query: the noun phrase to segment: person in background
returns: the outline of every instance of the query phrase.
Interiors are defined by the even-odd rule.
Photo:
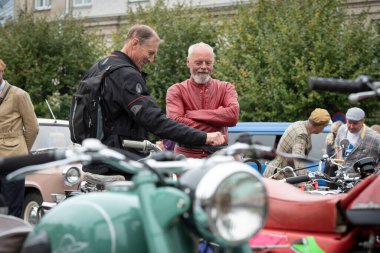
[[[371,129],[375,131],[380,134],[380,125],[379,124],[375,124],[371,126]]]
[[[333,159],[336,155],[335,144],[335,139],[338,131],[340,127],[343,123],[342,121],[335,121],[331,126],[330,132],[326,137],[326,153],[328,156],[329,157],[333,157]],[[329,163],[325,163],[324,172],[325,173],[330,176],[335,176],[336,167]]]
[[[312,134],[320,134],[328,124],[331,118],[327,110],[323,109],[317,108],[310,115],[308,120],[304,121],[298,121],[292,124],[286,129],[279,142],[277,149],[278,152],[289,153],[299,155],[307,156],[312,148],[311,137]],[[276,156],[276,158],[269,162],[263,175],[266,177],[273,177],[275,179],[281,179],[290,176],[282,173],[276,173],[281,169],[287,166],[297,169],[305,167],[305,163],[301,161],[282,157],[283,156]],[[298,176],[306,173],[306,169],[295,171]]]
[[[191,45],[188,50],[187,65],[190,71],[190,78],[180,83],[173,84],[167,91],[166,100],[166,108],[167,116],[176,121],[197,129],[208,132],[221,131],[227,138],[228,134],[228,127],[237,125],[239,115],[239,106],[237,93],[234,86],[228,82],[211,78],[215,57],[213,48],[205,43],[201,42],[196,44]],[[212,150],[198,147],[177,142],[174,149],[174,154],[182,154],[187,157],[198,158],[203,158],[208,156],[216,150]],[[228,137],[223,144],[228,144]]]
[[[372,157],[377,159],[377,167],[379,167],[380,145],[380,135],[369,127],[365,125],[365,112],[361,108],[353,107],[347,110],[346,117],[346,124],[340,127],[335,142],[335,147],[337,154],[337,159],[343,159],[344,161],[343,165],[350,168],[355,162],[362,158],[368,157]],[[344,139],[348,139],[349,143],[348,147],[342,150],[340,146],[340,142]]]
[[[164,138],[163,142],[165,149],[165,150],[169,151],[173,151],[175,146],[175,142],[171,140],[165,139]]]
[[[108,56],[95,63],[88,72],[87,76],[95,75],[99,71],[103,70],[112,65],[127,65],[129,66],[119,68],[109,74],[105,79],[105,85],[103,93],[103,109],[107,112],[106,116],[111,120],[104,125],[106,135],[102,142],[109,147],[122,148],[122,141],[126,140],[143,141],[148,139],[149,131],[162,139],[170,139],[174,141],[188,145],[220,145],[225,142],[224,136],[216,129],[210,132],[206,132],[192,128],[168,118],[162,111],[160,107],[151,96],[146,81],[147,75],[141,70],[144,66],[153,62],[158,51],[161,40],[158,35],[151,27],[144,25],[134,25],[130,29],[125,38],[123,46],[121,50],[115,50]],[[103,175],[123,174],[112,167],[102,164],[97,164],[84,167],[84,171]],[[141,158],[147,155],[128,148],[128,151],[134,153]],[[128,178],[131,175],[123,175]]]
[[[172,141],[167,139],[162,139],[164,140],[160,140],[156,142],[156,145],[163,151],[172,151],[174,150],[175,142]]]
[[[12,85],[2,78],[6,69],[6,65],[0,58],[0,157],[8,157],[12,156],[25,155],[29,153],[36,138],[39,130],[39,126],[32,102],[28,93],[20,88]],[[0,194],[2,194],[8,207],[8,214],[21,218],[23,206],[25,181],[21,180],[12,182],[8,182],[4,176],[0,176]]]

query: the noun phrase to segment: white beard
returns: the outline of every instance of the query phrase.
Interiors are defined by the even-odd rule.
[[[195,82],[195,83],[200,84],[206,84],[211,78],[210,74],[195,74],[194,76],[193,74],[193,78]]]

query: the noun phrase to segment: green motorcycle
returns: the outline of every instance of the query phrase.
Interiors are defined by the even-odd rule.
[[[247,243],[264,225],[268,209],[266,190],[259,174],[247,164],[235,160],[236,156],[253,147],[246,144],[237,143],[207,159],[189,159],[175,160],[173,153],[162,153],[140,162],[131,160],[120,152],[108,148],[95,139],[84,140],[81,148],[74,150],[58,150],[48,154],[42,154],[38,162],[34,161],[35,165],[28,166],[8,174],[8,180],[17,179],[35,171],[61,164],[101,162],[109,164],[122,171],[134,174],[132,181],[121,181],[110,184],[106,191],[90,193],[67,199],[48,212],[28,235],[23,245],[22,252],[37,253],[52,252],[56,253],[69,252],[96,253],[138,252],[183,253],[198,252],[200,239],[215,247],[213,252],[253,252]],[[174,173],[178,175],[178,179],[168,176]],[[19,167],[23,160],[19,157]],[[48,161],[52,162],[40,164]]]

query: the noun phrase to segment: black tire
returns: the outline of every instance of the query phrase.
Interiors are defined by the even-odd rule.
[[[37,192],[30,192],[28,193],[27,193],[24,199],[23,211],[22,218],[27,222],[32,225],[36,225],[39,219],[37,213],[38,207],[42,204],[43,200],[41,194]]]

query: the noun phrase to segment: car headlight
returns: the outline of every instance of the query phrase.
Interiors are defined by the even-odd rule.
[[[64,179],[65,184],[69,186],[72,186],[80,182],[81,178],[81,170],[77,167],[67,167],[63,170],[62,174]]]
[[[189,189],[193,192],[193,202],[191,219],[199,232],[205,239],[210,240],[225,246],[235,246],[247,241],[264,226],[268,208],[267,203],[267,193],[258,173],[247,164],[233,161],[218,164],[209,168],[205,168],[189,171],[179,178],[182,186]]]

